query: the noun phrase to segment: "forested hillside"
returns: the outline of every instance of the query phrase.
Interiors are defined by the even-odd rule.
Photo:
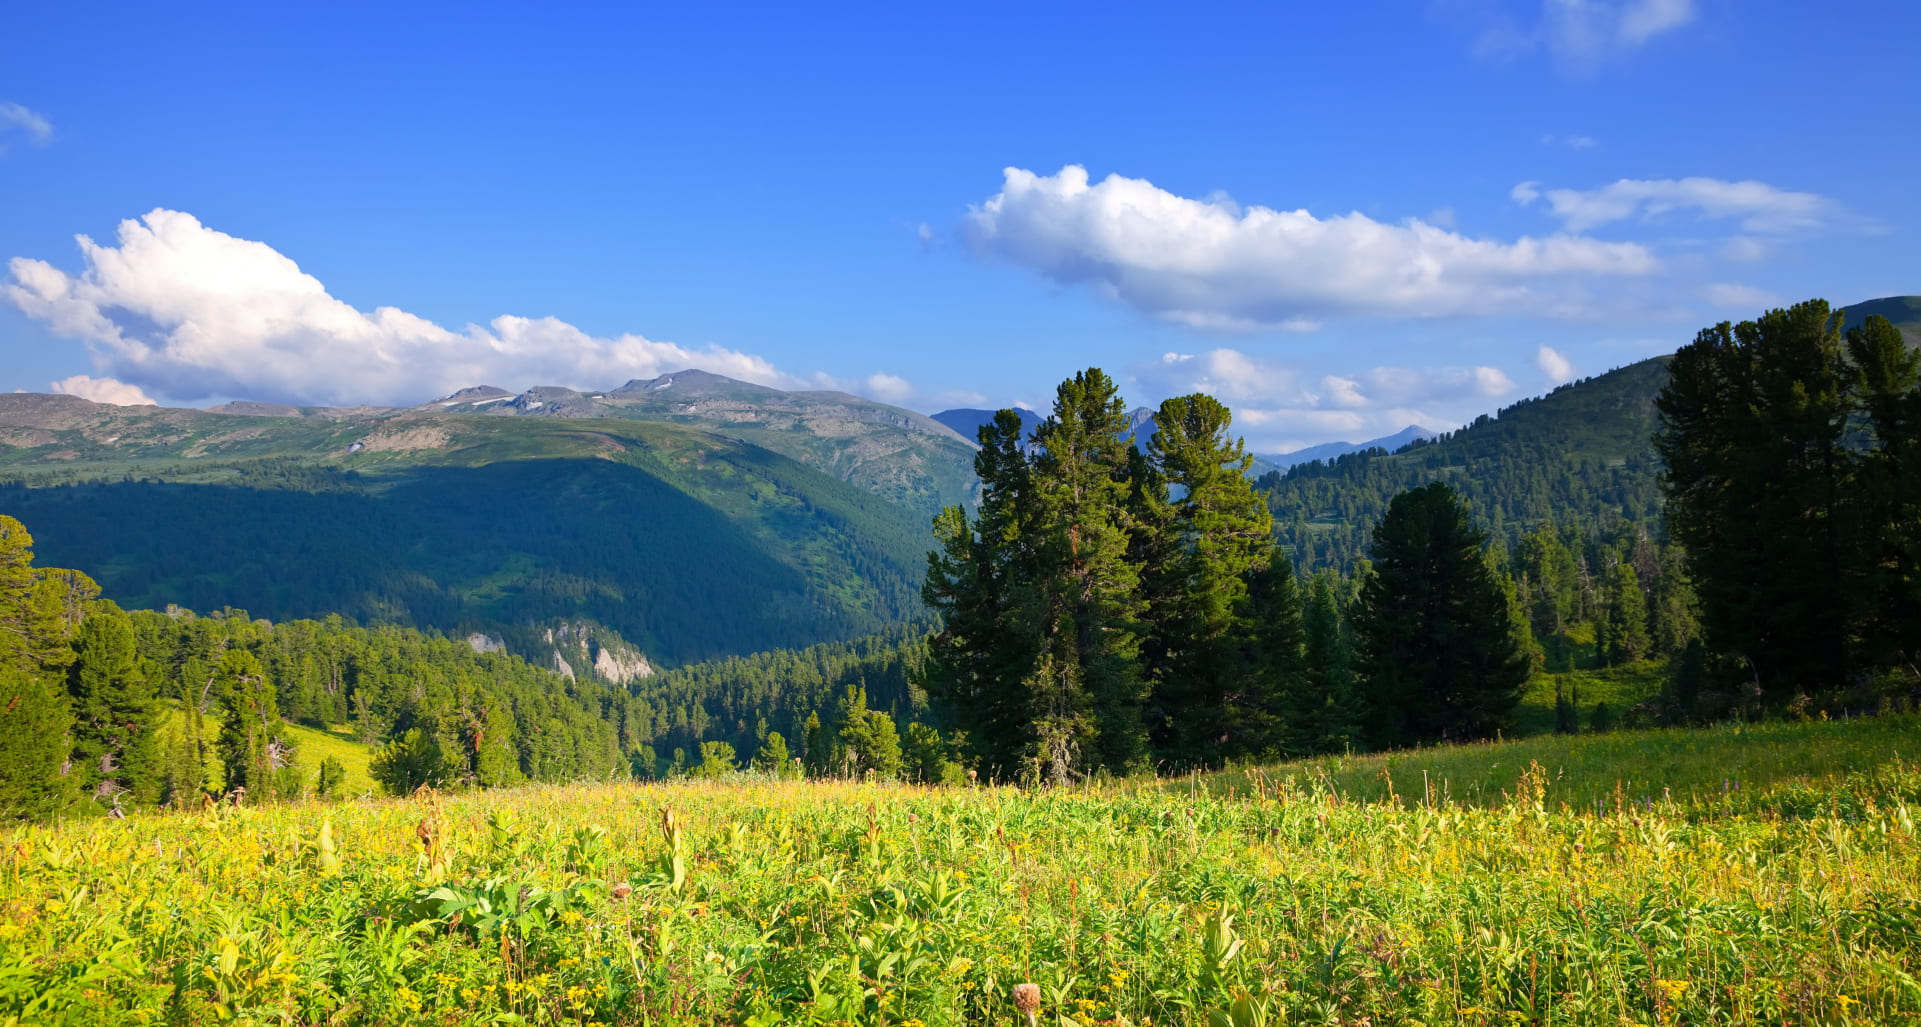
[[[914,615],[925,550],[923,519],[911,512],[778,454],[733,440],[666,424],[442,416],[419,425],[369,458],[354,453],[355,470],[295,457],[245,461],[158,459],[133,465],[82,462],[63,470],[25,469],[0,490],[0,510],[29,524],[46,562],[83,569],[129,607],[244,608],[273,620],[341,614],[356,620],[506,637],[524,657],[547,661],[520,630],[564,618],[595,621],[665,665],[864,634]]]
[[[1302,571],[1330,567],[1347,573],[1364,551],[1369,534],[1395,494],[1439,479],[1467,501],[1479,521],[1504,548],[1543,524],[1586,533],[1623,519],[1654,525],[1660,517],[1658,466],[1651,440],[1655,423],[1654,398],[1666,379],[1668,358],[1662,356],[1560,387],[1545,396],[1522,401],[1455,431],[1391,454],[1374,450],[1292,467],[1286,474],[1264,476],[1258,483],[1272,511],[1278,535]]]

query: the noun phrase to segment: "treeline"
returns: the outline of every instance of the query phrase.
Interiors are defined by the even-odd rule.
[[[1658,529],[1662,503],[1658,459],[1651,442],[1655,413],[1652,401],[1666,378],[1666,358],[1656,358],[1558,388],[1545,397],[1524,400],[1451,433],[1415,443],[1393,455],[1377,449],[1304,464],[1262,477],[1258,483],[1272,514],[1281,543],[1304,573],[1328,567],[1352,575],[1364,558],[1373,530],[1395,494],[1436,481],[1444,481],[1469,504],[1497,544],[1507,548],[1544,523],[1581,533],[1603,532],[1622,520]]]

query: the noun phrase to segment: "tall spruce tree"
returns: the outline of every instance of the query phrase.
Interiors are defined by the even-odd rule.
[[[1461,503],[1446,485],[1438,482],[1396,495],[1374,533],[1370,554],[1373,565],[1362,587],[1356,625],[1368,741],[1376,748],[1397,748],[1431,741],[1483,739],[1508,726],[1530,670],[1510,616],[1508,596],[1484,556],[1486,536],[1472,526]]]
[[[1271,512],[1246,475],[1252,461],[1241,439],[1232,436],[1230,410],[1209,394],[1199,393],[1164,400],[1155,417],[1146,457],[1178,498],[1172,501],[1162,529],[1172,536],[1162,556],[1167,566],[1154,569],[1161,594],[1151,608],[1163,664],[1153,682],[1158,754],[1177,765],[1212,765],[1229,758],[1257,753],[1268,741],[1277,706],[1272,693],[1278,682],[1253,660],[1253,618],[1282,616],[1281,624],[1298,626],[1298,608],[1286,615],[1280,607],[1295,604],[1290,567],[1279,557],[1287,582],[1266,579],[1259,614],[1249,616],[1249,577],[1275,568]]]
[[[161,708],[137,655],[131,619],[116,604],[103,600],[92,603],[74,638],[75,658],[67,677],[73,719],[72,757],[79,787],[104,809],[120,811],[124,803],[133,808],[151,807],[158,802],[164,774],[160,749],[159,726]]]
[[[1607,660],[1612,665],[1624,665],[1643,659],[1649,654],[1651,643],[1649,634],[1646,597],[1639,578],[1632,565],[1624,561],[1616,564],[1608,576],[1606,607],[1606,619],[1602,641]]]

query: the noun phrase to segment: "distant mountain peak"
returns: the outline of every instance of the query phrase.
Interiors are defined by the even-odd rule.
[[[1319,460],[1332,460],[1342,455],[1380,447],[1392,453],[1417,440],[1433,439],[1438,434],[1416,425],[1410,425],[1396,433],[1360,443],[1340,441],[1305,447],[1288,453],[1258,455],[1257,459],[1284,471],[1294,466]]]
[[[514,395],[508,390],[489,385],[480,385],[461,389],[424,405],[443,407],[475,402],[506,399]]]

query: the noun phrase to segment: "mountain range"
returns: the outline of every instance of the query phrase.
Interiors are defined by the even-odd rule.
[[[611,679],[722,656],[857,637],[922,615],[918,594],[933,511],[975,499],[973,432],[991,412],[953,409],[930,417],[837,392],[780,391],[693,370],[591,392],[542,386],[519,393],[480,384],[411,408],[319,408],[241,401],[206,410],[111,406],[62,395],[0,394],[0,512],[21,518],[36,537],[41,564],[83,569],[126,606],[238,607],[275,620],[338,612],[365,622],[413,625],[508,648],[537,662]],[[1453,484],[1499,541],[1540,524],[1658,523],[1661,505],[1650,438],[1665,356],[1567,385],[1431,439],[1415,428],[1380,439],[1260,456],[1258,484],[1300,569],[1354,566],[1386,502],[1400,490],[1438,479]],[[1879,312],[1921,339],[1921,297],[1892,297],[1849,307],[1849,323]],[[1152,427],[1146,407],[1130,412],[1130,433]],[[1030,433],[1040,417],[1021,412]]]
[[[1284,471],[1296,465],[1319,460],[1332,460],[1346,454],[1377,448],[1393,453],[1418,440],[1434,439],[1436,433],[1415,425],[1410,425],[1397,433],[1360,443],[1333,442],[1310,446],[1284,454],[1257,455],[1257,459],[1275,470]]]

